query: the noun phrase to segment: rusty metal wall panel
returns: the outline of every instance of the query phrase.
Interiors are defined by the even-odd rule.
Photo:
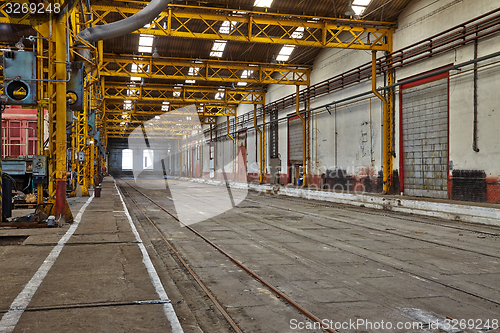
[[[288,133],[289,137],[289,158],[290,164],[303,164],[303,138],[302,121],[299,117],[294,119],[289,121]]]
[[[404,195],[421,196],[439,198],[447,198],[448,137],[448,83],[446,78],[437,81],[420,85],[403,91],[402,98],[403,142],[404,176]]]

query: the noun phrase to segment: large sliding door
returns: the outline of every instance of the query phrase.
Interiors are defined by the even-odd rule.
[[[448,73],[416,82],[403,86],[400,94],[401,104],[400,116],[401,124],[401,146],[402,187],[405,195],[439,198],[447,198],[448,150],[448,124],[449,94]]]

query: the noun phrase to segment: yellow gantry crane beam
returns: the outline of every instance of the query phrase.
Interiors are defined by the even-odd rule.
[[[342,48],[384,51],[389,51],[392,43],[392,35],[395,24],[391,22],[339,19],[328,17],[302,16],[286,14],[287,15],[261,12],[244,11],[237,9],[212,8],[199,6],[190,6],[170,4],[167,10],[163,12],[146,28],[140,29],[134,32],[163,36],[261,43],[284,44],[301,46]],[[143,8],[136,8],[126,7],[121,3],[117,3],[118,6],[107,6],[92,4],[93,25],[101,25],[109,23],[134,15]],[[0,2],[0,23],[24,24],[30,25],[29,14],[16,18],[9,16],[6,11],[6,4],[11,1]]]
[[[148,139],[181,139],[183,136],[192,134],[193,130],[199,130],[202,128],[190,127],[185,127],[173,128],[166,132],[163,128],[145,127]],[[143,132],[141,131],[133,131],[138,127],[132,126],[128,127],[118,126],[110,126],[107,130],[107,134],[109,138],[140,138],[144,139]]]
[[[224,104],[265,104],[265,91],[253,91],[247,90],[212,87],[169,86],[155,85],[127,84],[112,84],[106,83],[104,90],[104,99],[109,100],[134,100],[179,103],[201,103]]]
[[[273,65],[261,63],[246,63],[227,61],[160,58],[154,58],[150,56],[140,56],[134,55],[118,56],[110,54],[105,54],[99,69],[101,76],[122,77],[128,77],[187,80],[217,82],[269,84],[307,85],[310,81],[311,68],[298,65]]]
[[[165,114],[167,112],[171,115],[186,115],[181,109],[193,104],[156,104],[138,101],[137,103],[133,103],[129,105],[125,104],[122,102],[110,101],[106,101],[105,106],[105,115],[113,114],[117,114],[121,115],[130,114],[148,116],[153,116]],[[194,104],[198,111],[198,116],[203,117],[230,116],[236,116],[237,106],[233,105],[216,105]]]
[[[319,17],[277,14],[260,12],[243,11],[238,9],[226,9],[195,6],[175,5],[171,4],[166,11],[162,13],[146,28],[140,29],[134,32],[163,36],[261,43],[284,44],[301,46],[342,48],[384,51],[389,51],[392,40],[392,35],[394,23],[358,20],[339,19],[328,17]],[[110,6],[92,5],[93,21],[94,26],[105,24],[115,21],[118,14],[122,19],[138,13],[141,9],[122,6]]]

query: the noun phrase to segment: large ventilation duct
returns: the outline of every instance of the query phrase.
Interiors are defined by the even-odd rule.
[[[119,37],[137,30],[143,27],[154,20],[167,6],[172,0],[152,0],[144,9],[132,16],[122,20],[108,24],[92,27],[82,31],[78,34],[80,37],[88,42],[93,42]]]

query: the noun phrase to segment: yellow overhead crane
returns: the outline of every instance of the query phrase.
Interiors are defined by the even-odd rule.
[[[231,83],[242,82],[260,84],[274,84],[307,85],[310,81],[310,68],[293,64],[273,65],[258,63],[249,63],[243,64],[239,62],[208,60],[154,58],[150,56],[140,57],[132,55],[124,56],[106,55],[99,67],[100,76],[123,77],[139,77],[159,79],[195,80],[212,82]],[[242,75],[245,71],[246,75]]]
[[[340,19],[329,17],[319,17],[303,15],[279,14],[267,12],[248,11],[226,8],[216,8],[170,4],[166,10],[159,14],[149,27],[137,30],[134,33],[176,37],[261,43],[282,44],[313,47],[325,47],[383,51],[390,51],[392,43],[392,32],[395,24],[391,22]],[[126,18],[140,11],[142,9],[123,6],[117,1],[117,6],[110,6],[92,5],[93,21],[94,25],[108,24],[108,18],[117,15]],[[219,28],[225,20],[231,22],[226,33],[222,33]],[[304,28],[304,34],[302,38],[294,38],[294,32],[299,27]],[[370,38],[364,42],[361,37],[370,34]],[[345,32],[349,34],[341,36],[346,40],[341,40],[340,35]]]
[[[145,85],[129,83],[104,83],[104,100],[138,100],[152,102],[150,101],[191,104],[196,103],[227,104],[265,104],[265,91],[259,90],[254,91],[249,89],[235,89],[215,87],[178,86],[156,85]]]

